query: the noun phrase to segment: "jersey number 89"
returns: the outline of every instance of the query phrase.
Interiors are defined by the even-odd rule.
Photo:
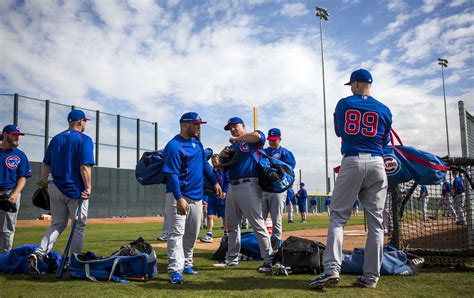
[[[344,130],[346,134],[351,135],[355,135],[361,132],[365,136],[370,137],[374,137],[377,133],[378,121],[379,117],[377,113],[373,112],[366,112],[362,114],[357,110],[348,109],[345,114],[345,125]],[[363,126],[361,130],[361,119]]]

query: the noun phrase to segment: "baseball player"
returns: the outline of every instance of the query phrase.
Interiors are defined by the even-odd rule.
[[[287,196],[286,203],[288,215],[288,223],[292,223],[296,222],[293,220],[293,206],[295,206],[297,204],[294,191],[292,186],[288,189],[287,194]]]
[[[420,190],[420,195],[418,199],[422,204],[422,211],[423,221],[426,222],[428,221],[428,193],[427,189],[425,185],[421,185]]]
[[[310,209],[312,214],[315,215],[318,213],[317,208],[317,202],[316,197],[312,196],[310,198],[309,204],[310,202]]]
[[[272,226],[272,236],[271,236],[273,247],[277,247],[282,236],[282,217],[285,205],[287,192],[276,193],[262,192],[263,199],[262,210],[264,220],[271,214]],[[281,139],[281,131],[277,128],[271,128],[268,132],[267,140],[269,141],[269,147],[265,149],[266,154],[284,162],[294,169],[296,162],[292,152],[280,145]]]
[[[354,201],[354,202],[352,210],[352,215],[354,216],[358,216],[359,214],[359,210],[360,202],[358,198]]]
[[[204,192],[202,199],[202,214],[203,214],[200,228],[201,230],[205,230],[208,228],[207,225],[208,206],[208,197]]]
[[[72,254],[81,252],[88,210],[88,200],[91,195],[91,169],[94,164],[93,145],[92,139],[83,133],[89,120],[82,110],[74,109],[68,115],[67,120],[70,128],[53,137],[47,149],[43,162],[42,175],[43,179],[48,179],[48,191],[50,198],[50,204],[52,220],[51,225],[42,239],[39,247],[29,257],[29,268],[31,276],[36,279],[41,276],[37,266],[38,259],[43,259],[52,249],[56,241],[68,224],[68,218],[74,219],[79,204],[79,200],[83,200],[79,216],[76,223],[70,250]]]
[[[342,255],[343,229],[351,215],[351,210],[355,199],[358,195],[367,216],[368,228],[368,233],[364,256],[363,275],[357,277],[357,283],[363,287],[375,288],[379,279],[383,249],[384,231],[382,221],[382,212],[384,208],[387,190],[387,180],[383,158],[383,147],[388,144],[392,120],[391,110],[371,96],[372,75],[366,70],[360,69],[352,72],[349,84],[353,95],[342,99],[337,103],[334,115],[334,125],[336,135],[342,138],[341,152],[343,157],[339,174],[335,183],[331,205],[330,222],[326,247],[323,259],[324,273],[310,283],[310,288],[320,288],[325,286],[329,283],[339,283],[339,274],[341,269]]]
[[[302,223],[306,223],[307,203],[307,191],[304,189],[305,185],[302,181],[300,184],[300,189],[297,193],[296,195],[297,199],[298,207],[301,217],[301,221]]]
[[[464,180],[461,175],[461,174],[457,172],[453,172],[455,178],[454,179],[452,185],[452,190],[454,197],[454,220],[456,225],[463,225],[467,224],[464,208],[465,204],[465,193]]]
[[[452,184],[445,178],[443,178],[442,191],[442,197],[439,201],[434,211],[433,218],[435,220],[437,220],[439,211],[441,208],[443,211],[443,217],[449,216],[448,215],[450,211],[454,214],[455,213],[452,204],[451,194],[452,190]]]
[[[238,157],[237,163],[230,167],[229,174],[230,180],[230,186],[227,195],[225,213],[229,232],[228,243],[228,249],[224,263],[215,264],[216,267],[224,267],[235,266],[239,264],[240,242],[240,225],[243,215],[247,218],[256,235],[259,245],[261,256],[264,260],[264,265],[258,270],[261,272],[271,272],[273,253],[269,234],[266,227],[264,219],[262,215],[262,190],[258,182],[258,176],[257,163],[252,155],[252,149],[263,148],[265,141],[265,135],[260,131],[255,131],[248,134],[243,120],[237,117],[234,117],[229,119],[224,129],[230,132],[232,136],[229,140],[232,145],[230,146],[236,153]],[[227,151],[223,150],[220,154],[220,157],[228,157]]]
[[[18,212],[20,205],[21,192],[26,183],[26,179],[32,176],[28,159],[24,152],[17,148],[19,145],[19,136],[24,134],[14,125],[8,125],[4,127],[0,136],[2,143],[0,150],[0,196],[9,196],[8,201],[16,207],[17,212],[9,212],[0,210],[0,224],[1,228],[0,243],[0,254],[10,251],[12,248],[14,237],[16,223]]]
[[[325,199],[325,205],[327,212],[328,216],[330,216],[330,205],[332,200],[331,197],[327,196]]]
[[[225,200],[217,197],[212,193],[208,193],[208,201],[207,224],[207,231],[206,236],[200,239],[201,242],[209,243],[213,243],[213,233],[214,219],[215,217],[222,218],[224,229],[224,237],[227,238],[228,236],[227,226],[225,218]],[[224,199],[227,193],[230,181],[229,179],[228,172],[224,172],[219,166],[219,156],[216,154],[211,157],[211,161],[213,168],[213,172],[222,188]]]
[[[193,253],[194,245],[199,233],[202,214],[203,180],[203,173],[210,182],[218,196],[222,197],[221,188],[212,172],[210,165],[204,157],[204,149],[197,138],[200,132],[200,125],[205,123],[196,112],[189,112],[182,115],[180,119],[180,133],[168,142],[164,150],[165,163],[162,171],[167,174],[166,199],[166,215],[169,219],[169,227],[167,244],[168,256],[168,272],[171,284],[182,284],[184,280],[182,274],[198,274],[193,268]]]

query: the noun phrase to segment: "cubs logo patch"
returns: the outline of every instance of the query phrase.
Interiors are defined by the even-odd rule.
[[[248,143],[244,142],[240,142],[239,147],[239,149],[243,152],[249,152],[250,150]]]
[[[16,169],[19,165],[21,160],[20,157],[13,155],[12,156],[8,156],[5,161],[7,168],[12,169]]]
[[[277,153],[272,156],[276,159],[279,159],[281,156],[281,154],[279,153]]]
[[[390,175],[394,175],[398,173],[400,170],[400,165],[398,161],[395,157],[394,155],[385,155],[384,158],[384,162],[386,174],[390,176]]]

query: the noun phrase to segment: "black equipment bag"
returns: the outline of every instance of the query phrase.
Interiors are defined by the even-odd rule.
[[[48,190],[47,188],[43,188],[39,187],[41,188],[37,188],[34,194],[32,199],[33,205],[39,208],[46,210],[50,210],[50,199],[49,195]]]
[[[325,245],[319,242],[299,237],[291,236],[285,240],[282,247],[274,257],[273,263],[280,263],[288,269],[288,273],[297,274],[318,274],[323,272],[322,259],[325,247]]]

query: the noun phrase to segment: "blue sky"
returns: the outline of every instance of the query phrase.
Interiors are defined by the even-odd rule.
[[[324,146],[319,19],[314,16],[314,6],[322,6],[330,11],[330,20],[323,23],[324,31],[329,157],[330,169],[340,163],[339,142],[332,130],[332,113],[339,98],[349,95],[350,90],[343,86],[352,70],[362,67],[370,70],[374,76],[373,95],[388,105],[394,114],[394,127],[406,143],[440,155],[446,155],[443,101],[438,56],[450,60],[445,73],[451,150],[456,155],[460,155],[459,122],[456,101],[465,100],[469,110],[474,111],[472,53],[474,25],[472,1],[466,0],[441,1],[437,0],[403,1],[362,0],[318,1],[282,1],[252,0],[230,1],[45,1],[5,1],[0,1],[0,92],[21,94],[159,122],[161,144],[178,132],[178,116],[189,110],[198,111],[210,124],[203,128],[203,143],[217,150],[226,145],[227,135],[222,129],[228,117],[239,115],[252,127],[252,106],[257,106],[259,111],[259,128],[265,131],[274,126],[282,129],[284,146],[294,151],[310,192],[322,192],[324,175]]]

